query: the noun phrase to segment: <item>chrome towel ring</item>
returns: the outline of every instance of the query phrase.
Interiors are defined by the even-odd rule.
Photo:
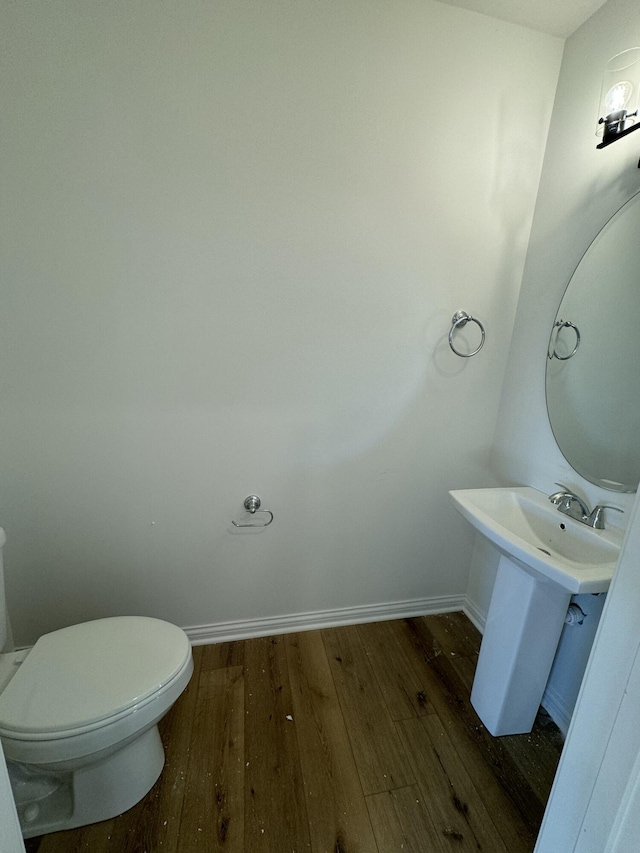
[[[460,357],[467,358],[475,355],[480,351],[484,344],[485,340],[485,330],[483,324],[477,319],[468,314],[467,312],[460,310],[452,316],[452,326],[449,333],[449,344],[452,351]],[[479,346],[473,351],[466,353],[462,353],[455,348],[453,342],[453,336],[456,329],[464,327],[468,322],[473,322],[477,324],[481,333],[481,340]]]
[[[233,525],[239,528],[262,528],[270,525],[273,521],[274,517],[272,511],[260,509],[261,501],[259,497],[255,495],[251,495],[244,499],[244,506],[247,511],[248,512],[253,515],[257,513],[264,513],[269,515],[270,519],[264,523],[248,523],[244,524],[231,520]]]
[[[560,319],[554,323],[554,329],[558,329],[555,340],[550,348],[551,350],[548,354],[549,359],[556,357],[555,358],[559,360],[568,360],[576,354],[581,342],[581,337],[579,329],[573,322]],[[570,354],[565,356],[561,356],[557,354],[555,347],[558,335],[559,335],[561,328],[571,328],[575,331],[576,337],[576,342],[574,347]]]

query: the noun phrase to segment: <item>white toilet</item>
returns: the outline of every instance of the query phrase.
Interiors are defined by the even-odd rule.
[[[102,619],[68,627],[42,636],[31,650],[0,655],[0,734],[24,838],[101,821],[122,813],[139,801],[153,786],[164,766],[164,751],[156,725],[187,686],[193,670],[190,642],[183,631],[172,624],[153,618],[124,616]],[[7,627],[1,549],[7,538],[0,528],[0,649],[6,641]]]

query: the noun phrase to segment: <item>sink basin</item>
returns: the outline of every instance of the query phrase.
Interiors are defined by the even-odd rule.
[[[454,504],[461,514],[500,551],[535,577],[540,576],[554,582],[571,594],[604,592],[608,590],[620,549],[623,533],[614,528],[596,530],[559,512],[543,493],[529,487],[458,490],[449,493]]]

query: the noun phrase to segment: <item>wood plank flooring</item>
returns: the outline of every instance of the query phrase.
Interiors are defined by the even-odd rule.
[[[563,745],[556,726],[536,724],[532,734],[493,739],[482,726],[468,700],[481,636],[462,613],[322,630],[194,648],[195,671],[190,685],[161,724],[167,764],[158,782],[141,803],[120,817],[91,826],[27,841],[28,853],[298,853],[467,853],[531,853]]]

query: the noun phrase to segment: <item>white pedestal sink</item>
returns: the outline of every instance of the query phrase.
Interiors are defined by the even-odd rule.
[[[530,488],[463,490],[449,492],[453,503],[465,518],[502,553],[488,615],[471,696],[473,706],[492,736],[530,732],[540,704],[555,654],[572,593],[605,592],[609,586],[622,540],[622,533],[614,529],[598,531],[560,513],[542,493]]]

